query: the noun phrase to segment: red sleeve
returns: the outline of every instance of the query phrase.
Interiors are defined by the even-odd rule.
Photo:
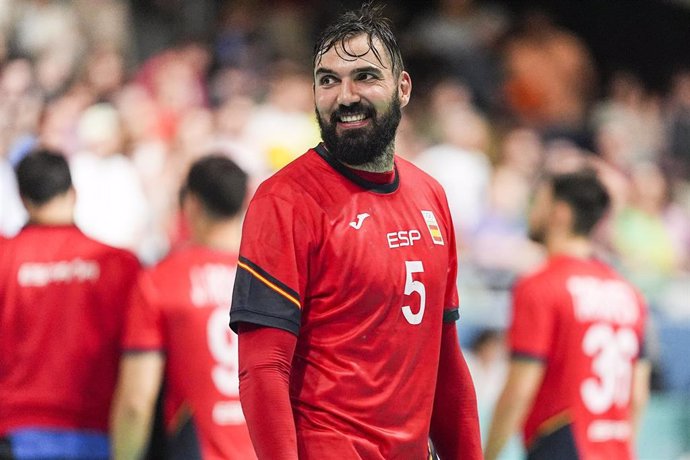
[[[294,334],[278,328],[257,326],[249,323],[239,323],[239,363],[240,399],[253,445],[259,460],[265,459],[276,460],[296,460],[298,456],[295,426],[289,394],[289,382],[291,365],[297,340]]]
[[[162,312],[156,300],[157,292],[149,272],[143,272],[139,277],[129,299],[129,308],[126,320],[122,347],[125,352],[138,351],[161,350],[165,347]]]
[[[431,423],[430,436],[441,459],[481,460],[483,458],[480,435],[476,397],[473,382],[465,361],[460,350],[455,323],[445,323],[443,327],[440,362]]]
[[[527,278],[523,281],[518,283],[513,292],[513,298],[512,319],[508,335],[511,352],[514,357],[543,360],[548,356],[553,339],[555,324],[555,316],[549,300],[549,292],[546,285],[537,278]]]

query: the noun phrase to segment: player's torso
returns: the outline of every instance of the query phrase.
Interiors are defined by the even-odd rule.
[[[642,347],[642,331],[645,313],[639,298],[634,290],[607,267],[596,261],[557,260],[553,267],[552,285],[562,286],[554,302],[560,306],[558,332],[535,408],[542,402],[543,415],[535,414],[534,423],[543,426],[561,417],[563,422],[571,421],[576,444],[584,459],[629,458],[631,434],[630,409],[633,369]]]
[[[301,328],[294,363],[291,389],[298,422],[302,428],[352,430],[378,438],[388,429],[400,436],[393,444],[424,450],[437,369],[444,304],[448,288],[447,283],[451,249],[454,245],[452,227],[443,196],[420,178],[415,170],[399,162],[399,186],[393,191],[362,190],[331,169],[321,170],[323,193],[315,192],[319,197],[320,218],[314,222],[314,240],[320,242],[310,252],[308,264],[308,282],[303,303]],[[311,409],[315,404],[322,409],[316,412]],[[400,453],[390,451],[391,459]]]
[[[254,458],[239,400],[237,353],[237,337],[228,328],[228,313],[236,270],[236,255],[195,246],[191,246],[173,254],[152,273],[152,278],[157,287],[164,323],[166,362],[166,387],[165,416],[170,445],[177,443],[196,443],[204,458]]]

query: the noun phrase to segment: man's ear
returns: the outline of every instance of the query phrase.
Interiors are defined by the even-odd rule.
[[[405,107],[408,103],[411,95],[412,85],[411,77],[408,72],[402,71],[399,78],[398,89],[398,94],[400,102],[401,107]]]

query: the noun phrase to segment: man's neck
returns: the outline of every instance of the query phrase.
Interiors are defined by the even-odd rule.
[[[28,202],[24,203],[29,215],[29,222],[33,224],[52,226],[72,225],[74,222],[74,205],[73,200],[66,196],[57,196],[48,202],[41,205],[34,205]]]
[[[198,225],[193,231],[192,240],[196,243],[214,249],[230,252],[238,252],[241,234],[240,218],[236,218],[224,221],[206,222],[202,225]]]
[[[546,245],[549,255],[553,256],[558,255],[566,255],[577,258],[584,259],[592,257],[594,251],[591,240],[589,238],[582,236],[563,236],[561,237],[553,237],[547,240]]]
[[[359,165],[351,165],[346,163],[342,163],[352,169],[360,170],[370,172],[374,172],[383,173],[392,171],[394,167],[394,145],[392,142],[380,155],[370,162]]]

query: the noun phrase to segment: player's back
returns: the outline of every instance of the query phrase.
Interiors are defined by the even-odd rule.
[[[166,354],[166,363],[164,416],[166,427],[168,447],[178,451],[195,452],[205,459],[252,459],[254,454],[239,400],[237,353],[237,339],[228,326],[229,309],[236,269],[237,254],[191,245],[173,252],[156,266],[142,273],[133,297],[124,344],[125,350],[159,350]]]
[[[526,441],[536,448],[547,448],[550,444],[561,445],[569,438],[582,459],[626,459],[632,457],[630,411],[633,368],[642,348],[643,328],[646,313],[640,295],[611,268],[599,261],[559,256],[551,259],[542,271],[521,281],[515,289],[515,322],[524,326],[513,328],[511,342],[513,352],[532,354],[543,360],[546,366],[544,377],[525,425]],[[539,309],[532,309],[526,305],[531,302],[542,305]]]
[[[107,431],[110,403],[115,384],[119,359],[119,344],[129,292],[140,266],[135,256],[126,251],[109,247],[88,238],[74,226],[46,226],[28,225],[15,237],[3,242],[0,257],[0,364],[0,435],[18,428],[36,426]]]

